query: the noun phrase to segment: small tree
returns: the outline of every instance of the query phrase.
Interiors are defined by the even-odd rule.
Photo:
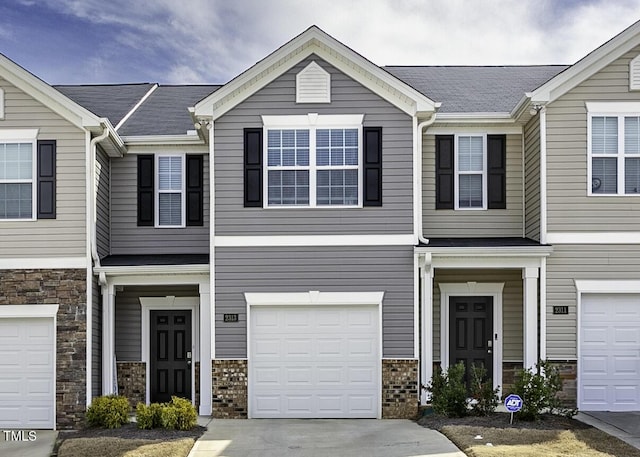
[[[446,372],[439,368],[435,372],[427,389],[431,394],[434,412],[451,417],[462,417],[468,414],[467,403],[467,393],[465,384],[463,380],[465,371],[464,363],[460,362],[457,364],[449,367],[448,371]]]
[[[483,365],[477,364],[472,364],[470,372],[471,377],[470,386],[471,397],[475,400],[472,404],[472,410],[474,414],[481,416],[486,416],[495,412],[496,407],[498,406],[499,400],[498,394],[499,388],[494,389],[493,384],[491,379],[487,377],[487,370]]]

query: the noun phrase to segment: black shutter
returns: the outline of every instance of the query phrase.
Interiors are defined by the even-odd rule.
[[[454,209],[454,168],[455,164],[454,157],[454,135],[438,135],[436,138],[436,209]]]
[[[154,155],[145,154],[147,155],[138,155],[138,170],[137,174],[138,182],[138,198],[137,200],[138,226],[154,226]]]
[[[203,226],[203,204],[204,196],[203,173],[203,155],[186,155],[186,212],[186,226]]]
[[[37,219],[56,219],[56,140],[39,140],[37,143]]]
[[[263,143],[262,128],[244,128],[244,207],[263,207],[263,195],[262,197],[263,179],[262,163],[263,157]]]
[[[488,209],[506,209],[506,139],[505,135],[487,135],[487,158],[488,180]]]
[[[382,206],[382,127],[363,127],[364,173],[364,185],[363,206]]]

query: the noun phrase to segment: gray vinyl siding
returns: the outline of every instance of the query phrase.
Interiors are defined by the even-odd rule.
[[[640,245],[554,245],[554,252],[547,260],[547,356],[552,359],[574,359],[578,356],[576,350],[577,334],[577,293],[574,280],[578,279],[587,280],[640,280]],[[569,307],[569,315],[552,315],[553,305],[564,305]]]
[[[129,286],[122,291],[116,293],[115,319],[115,344],[116,360],[121,361],[141,361],[141,335],[142,315],[139,297],[163,297],[167,296],[186,297],[195,297],[199,296],[198,286],[190,286]]]
[[[216,358],[246,358],[247,354],[246,302],[243,293],[248,292],[278,293],[318,291],[325,292],[361,292],[384,291],[382,327],[383,326],[383,356],[389,358],[397,357],[406,358],[414,357],[413,247],[378,246],[374,247],[333,247],[321,248],[303,247],[271,248],[216,248],[215,289],[216,311]],[[224,313],[239,313],[239,323],[223,323]]]
[[[216,224],[216,235],[272,235],[351,234],[412,233],[413,228],[412,213],[412,118],[361,85],[318,58],[313,59],[331,74],[331,103],[319,104],[307,103],[295,104],[295,77],[312,59],[305,60],[242,102],[215,122]],[[281,209],[243,208],[243,129],[249,127],[262,128],[261,115],[305,115],[309,113],[330,114],[364,114],[364,126],[383,127],[383,206],[354,209],[311,209],[307,208]]]
[[[92,324],[91,352],[92,356],[91,365],[91,390],[94,397],[102,395],[102,303],[101,288],[98,283],[98,279],[94,276],[92,280]]]
[[[540,135],[539,116],[534,116],[525,127],[524,131],[525,143],[525,237],[540,241]]]
[[[204,154],[204,225],[200,227],[168,228],[141,227],[137,226],[137,154],[130,154],[122,158],[112,159],[111,166],[111,254],[198,254],[207,253],[209,249],[209,160],[206,146],[155,146],[157,147],[130,148],[130,152],[154,154],[161,152]]]
[[[96,223],[97,245],[98,253],[101,258],[110,254],[110,161],[108,157],[101,148],[98,148],[95,166],[95,183],[97,196],[96,201]]]
[[[503,294],[503,335],[502,339],[503,349],[503,361],[508,362],[519,362],[523,360],[523,299],[522,276],[521,270],[457,270],[437,269],[434,276],[433,299],[433,356],[435,361],[440,361],[441,357],[440,351],[441,325],[441,297],[439,283],[465,283],[469,281],[489,283],[504,283]]]
[[[584,232],[595,231],[636,231],[640,221],[640,211],[629,211],[640,204],[640,196],[587,196],[587,114],[585,101],[640,101],[640,91],[629,92],[629,62],[640,53],[640,46],[635,48],[574,88],[547,107],[547,134],[548,228],[549,232],[558,231]]]
[[[423,161],[422,179],[423,187],[423,232],[425,237],[521,237],[523,233],[522,156],[522,135],[507,135],[506,156],[507,163],[506,176],[506,186],[507,198],[506,209],[476,210],[436,210],[435,139],[435,135],[423,135]]]
[[[5,117],[0,122],[0,129],[15,129],[38,128],[38,140],[57,140],[56,176],[57,182],[56,219],[46,219],[34,221],[0,221],[0,229],[2,233],[0,240],[0,256],[7,258],[82,257],[86,255],[86,161],[85,153],[88,146],[84,132],[27,94],[0,78],[0,86],[5,92]]]

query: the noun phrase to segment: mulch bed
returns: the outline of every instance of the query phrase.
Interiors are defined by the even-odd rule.
[[[97,428],[89,428],[73,431],[61,431],[58,436],[58,440],[78,438],[107,437],[113,437],[127,439],[150,440],[170,440],[186,438],[198,438],[208,429],[205,427],[197,426],[188,431],[170,430],[162,428],[158,428],[147,430],[138,429],[135,423],[129,423],[121,427],[113,429]]]
[[[521,421],[517,420],[517,414],[514,418],[513,424],[510,424],[510,413],[495,413],[491,415],[482,417],[476,416],[469,416],[461,418],[450,418],[439,414],[431,413],[421,417],[416,421],[421,426],[441,431],[442,427],[449,425],[464,425],[497,428],[533,429],[540,430],[566,430],[589,429],[594,427],[577,420],[561,416],[547,414],[542,416],[542,419],[537,421]]]

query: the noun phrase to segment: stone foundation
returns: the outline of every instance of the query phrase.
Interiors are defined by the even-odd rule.
[[[577,361],[573,360],[574,361],[549,361],[552,366],[558,368],[562,384],[562,391],[559,392],[558,396],[564,405],[568,407],[575,408],[577,405]]]
[[[418,391],[418,382],[419,362],[416,360],[402,360],[386,359],[382,361],[382,417],[385,419],[396,419],[400,418],[411,419],[415,418],[417,413],[419,400]]]
[[[56,339],[56,420],[57,428],[62,429],[78,428],[82,425],[86,408],[86,346],[87,272],[83,269],[53,270],[33,269],[23,270],[0,270],[0,305],[45,304],[58,304]]]
[[[146,364],[143,362],[126,362],[117,362],[117,375],[118,393],[127,398],[132,409],[135,409],[138,402],[146,403]]]
[[[213,411],[212,416],[215,418],[238,419],[246,419],[248,415],[247,399],[248,393],[248,368],[246,360],[213,360],[212,367],[212,377],[213,391],[212,400]]]
[[[502,370],[502,391],[503,397],[513,392],[515,381],[517,376],[523,368],[522,362],[504,362]]]

